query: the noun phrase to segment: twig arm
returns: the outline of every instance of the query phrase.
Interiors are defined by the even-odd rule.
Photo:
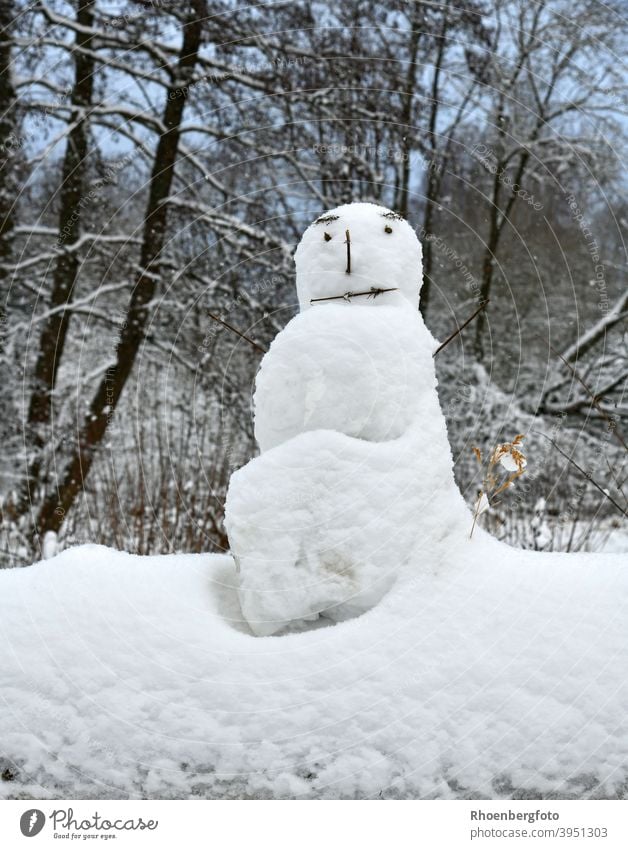
[[[444,342],[434,351],[433,356],[434,357],[459,335],[464,328],[468,325],[486,308],[490,301],[488,298],[476,309],[474,313],[459,326],[450,336],[446,338]]]
[[[228,329],[238,336],[251,344],[255,349],[264,354],[268,351],[249,337],[230,324],[219,317],[208,311],[208,316],[215,321]]]

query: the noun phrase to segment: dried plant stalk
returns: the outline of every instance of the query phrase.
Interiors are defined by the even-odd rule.
[[[515,481],[524,474],[527,464],[526,458],[521,450],[521,444],[525,435],[519,434],[510,442],[500,443],[494,448],[489,457],[483,472],[482,486],[478,493],[474,509],[473,522],[470,534],[471,539],[479,516],[490,509],[496,502],[496,498],[502,493],[514,485]],[[472,447],[478,463],[482,466],[482,454],[479,448]],[[506,472],[505,477],[502,470]]]

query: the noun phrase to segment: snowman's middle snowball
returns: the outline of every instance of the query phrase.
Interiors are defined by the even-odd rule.
[[[256,380],[255,405],[255,436],[262,453],[305,431],[326,429],[373,441],[392,440],[402,435],[417,415],[430,379],[429,373],[417,367],[421,349],[421,333],[413,310],[391,306],[372,309],[370,304],[355,303],[348,305],[331,303],[318,306],[295,317],[275,339],[263,361]]]

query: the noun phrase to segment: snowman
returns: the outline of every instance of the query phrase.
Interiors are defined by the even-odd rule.
[[[369,202],[343,205],[320,216],[307,229],[294,255],[300,311],[277,336],[261,363],[254,395],[255,433],[261,454],[231,476],[224,520],[237,569],[242,612],[254,634],[262,636],[353,618],[376,606],[404,571],[434,569],[425,552],[449,536],[467,538],[470,514],[453,479],[451,452],[437,394],[433,355],[436,344],[418,310],[421,275],[421,247],[411,226],[394,212]],[[420,541],[421,557],[412,557]]]

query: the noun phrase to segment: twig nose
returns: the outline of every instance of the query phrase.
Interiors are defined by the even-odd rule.
[[[346,235],[347,257],[347,262],[346,273],[349,274],[351,273],[351,249],[350,232],[348,228],[346,231]]]

